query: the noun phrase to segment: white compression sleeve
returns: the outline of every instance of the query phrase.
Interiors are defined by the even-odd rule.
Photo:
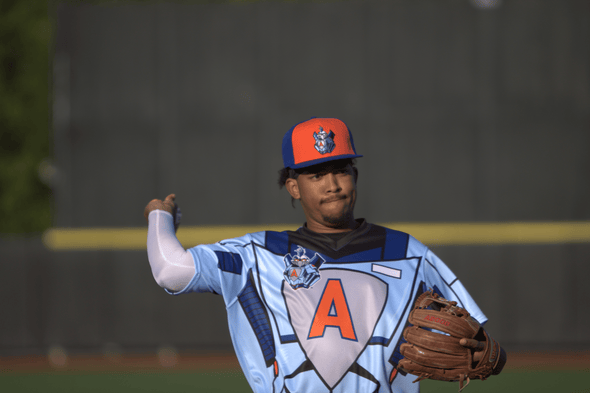
[[[155,210],[149,213],[149,218],[147,245],[148,258],[154,278],[160,286],[173,292],[177,292],[185,288],[195,274],[195,267],[193,258],[190,252],[185,250],[176,237],[174,228],[173,219],[171,214],[162,210]]]

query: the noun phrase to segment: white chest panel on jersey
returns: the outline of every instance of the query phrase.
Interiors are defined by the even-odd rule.
[[[338,383],[366,346],[368,341],[372,336],[377,322],[385,306],[387,295],[387,284],[374,276],[359,271],[336,269],[321,269],[321,279],[309,289],[294,289],[284,281],[282,291],[284,295],[291,324],[306,355],[327,385],[332,388]]]

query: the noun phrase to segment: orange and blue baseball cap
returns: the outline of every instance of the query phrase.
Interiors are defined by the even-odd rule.
[[[334,160],[361,157],[363,156],[356,153],[352,134],[350,130],[343,121],[335,118],[319,118],[313,117],[310,119],[299,123],[295,125],[285,134],[282,144],[282,155],[285,168],[298,169]]]

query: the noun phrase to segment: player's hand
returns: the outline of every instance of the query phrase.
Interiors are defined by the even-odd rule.
[[[473,361],[475,362],[479,362],[482,358],[484,352],[483,352],[485,348],[485,343],[474,339],[462,338],[459,343],[461,345],[474,351],[473,356]]]
[[[175,194],[171,194],[166,197],[164,201],[158,199],[154,199],[148,203],[144,210],[144,217],[149,224],[149,215],[151,211],[158,210],[162,210],[172,214],[174,220],[175,232],[178,228],[182,215],[178,206],[175,202]]]

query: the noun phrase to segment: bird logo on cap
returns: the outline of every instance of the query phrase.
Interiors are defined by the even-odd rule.
[[[317,151],[321,154],[326,154],[332,152],[336,146],[333,140],[335,134],[331,130],[329,134],[324,131],[322,126],[319,127],[320,133],[313,132],[313,136],[315,140],[315,144],[314,146]]]

